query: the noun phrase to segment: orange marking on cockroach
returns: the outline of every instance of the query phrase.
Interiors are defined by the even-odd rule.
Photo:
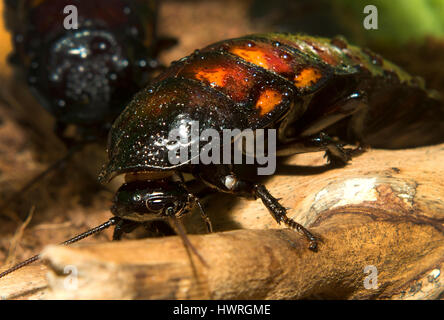
[[[265,89],[260,95],[255,106],[256,108],[260,109],[260,115],[264,115],[269,112],[273,110],[282,100],[282,95],[278,92],[274,90],[270,89]]]
[[[270,67],[265,54],[261,49],[254,49],[236,48],[237,47],[230,49],[230,52],[236,55],[249,62],[262,67],[266,69],[270,69]]]
[[[208,70],[198,70],[195,74],[196,79],[203,81],[208,81],[210,85],[210,86],[214,87],[216,86],[220,87],[224,87],[225,83],[225,78],[228,72],[225,69],[221,68],[220,69]]]
[[[317,69],[313,68],[309,67],[311,68],[306,68],[301,71],[300,73],[295,76],[294,81],[294,85],[298,88],[304,88],[312,85],[316,83],[322,76],[321,72]]]
[[[246,61],[261,67],[265,69],[273,71],[286,77],[294,72],[291,66],[291,56],[284,51],[274,50],[270,48],[264,47],[260,48],[258,47],[254,48],[234,47],[229,51]]]

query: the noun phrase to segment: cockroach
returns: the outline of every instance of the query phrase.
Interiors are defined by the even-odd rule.
[[[19,195],[48,173],[59,166],[88,142],[104,141],[112,123],[135,93],[144,87],[160,66],[157,60],[157,55],[166,42],[157,37],[156,26],[158,4],[157,0],[91,0],[87,1],[71,0],[6,0],[5,18],[7,27],[13,34],[14,53],[9,57],[19,79],[26,79],[30,89],[41,105],[55,117],[55,133],[62,140],[69,150],[66,156],[30,182],[12,197]],[[75,28],[68,28],[64,22],[67,17],[66,8],[76,7],[76,19],[78,23]],[[67,136],[67,127],[74,125],[77,130],[75,137]]]
[[[116,193],[111,211],[114,215],[104,226],[116,225],[113,238],[118,239],[139,224],[158,219],[176,220],[188,213],[195,204],[200,205],[198,197],[190,192],[183,178],[184,173],[192,174],[195,178],[218,192],[228,193],[254,200],[259,198],[277,222],[303,233],[310,243],[309,248],[316,251],[319,238],[287,216],[287,211],[263,184],[242,179],[235,172],[236,164],[196,164],[191,157],[179,163],[172,163],[169,150],[179,151],[186,147],[180,140],[185,137],[190,145],[196,144],[201,148],[206,142],[193,139],[189,124],[194,121],[199,122],[199,133],[206,129],[214,129],[219,132],[225,129],[277,129],[276,156],[325,150],[328,160],[334,164],[347,163],[360,145],[382,148],[407,148],[438,143],[444,140],[444,107],[439,95],[426,89],[420,78],[412,77],[398,67],[376,54],[348,44],[343,38],[326,39],[302,35],[272,33],[246,36],[212,44],[174,63],[145,88],[137,94],[113,124],[108,137],[108,161],[100,175],[100,181],[107,182],[119,175],[125,175],[125,182]],[[178,129],[182,137],[171,138],[170,132]],[[210,221],[202,210],[202,215],[210,231]],[[359,146],[354,148],[345,148],[346,144]]]

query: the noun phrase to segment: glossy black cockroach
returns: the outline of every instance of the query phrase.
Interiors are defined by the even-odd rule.
[[[65,160],[87,142],[105,140],[112,123],[135,93],[146,85],[154,71],[160,67],[156,59],[159,51],[166,42],[156,36],[156,21],[158,6],[157,0],[91,0],[87,1],[71,0],[6,0],[5,18],[7,27],[13,33],[14,53],[9,57],[20,79],[26,79],[30,89],[41,105],[56,118],[55,132],[71,152],[60,161]],[[67,29],[65,22],[70,11],[63,10],[68,6],[75,6],[78,24],[76,29]],[[58,161],[46,171],[34,179],[13,196],[20,194],[43,176],[61,163]],[[75,137],[67,137],[66,130],[69,125],[75,125],[77,132]]]
[[[199,204],[197,197],[190,193],[181,177],[182,173],[189,173],[215,190],[253,199],[260,198],[277,222],[302,232],[310,240],[310,249],[317,249],[317,239],[307,230],[287,216],[285,208],[268,191],[264,185],[239,178],[233,171],[234,165],[216,164],[211,165],[193,164],[190,160],[174,165],[169,161],[169,149],[175,146],[180,149],[179,141],[170,139],[169,132],[193,121],[198,121],[200,133],[208,127],[220,131],[224,129],[253,129],[272,128],[278,130],[277,155],[318,151],[324,151],[333,163],[347,163],[353,149],[344,149],[344,144],[361,144],[385,148],[404,148],[437,143],[444,140],[444,109],[442,101],[436,93],[426,90],[421,80],[410,76],[399,68],[375,54],[348,44],[343,38],[328,39],[286,34],[262,34],[218,42],[175,62],[150,85],[138,93],[114,123],[110,131],[108,147],[109,161],[99,177],[104,183],[118,175],[125,174],[126,181],[116,193],[112,209],[113,217],[98,229],[115,225],[114,239],[119,239],[123,232],[129,232],[138,224],[157,219],[175,220],[188,212],[194,204]],[[190,130],[181,130],[185,137],[190,136]],[[202,214],[211,229],[208,217]]]

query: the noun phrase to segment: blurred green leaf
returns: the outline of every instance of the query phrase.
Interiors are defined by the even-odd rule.
[[[420,41],[427,36],[444,37],[444,0],[338,0],[334,1],[334,10],[339,21],[345,25],[354,38],[374,42],[380,42],[398,45],[411,41]],[[374,5],[378,10],[378,30],[366,30],[363,25],[363,21],[367,14],[363,13],[366,5]]]

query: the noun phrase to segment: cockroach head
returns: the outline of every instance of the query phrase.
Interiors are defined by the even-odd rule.
[[[170,217],[180,217],[189,211],[196,200],[180,183],[170,180],[153,180],[151,181],[134,181],[123,184],[116,193],[111,211],[116,216],[126,219],[141,222]]]

